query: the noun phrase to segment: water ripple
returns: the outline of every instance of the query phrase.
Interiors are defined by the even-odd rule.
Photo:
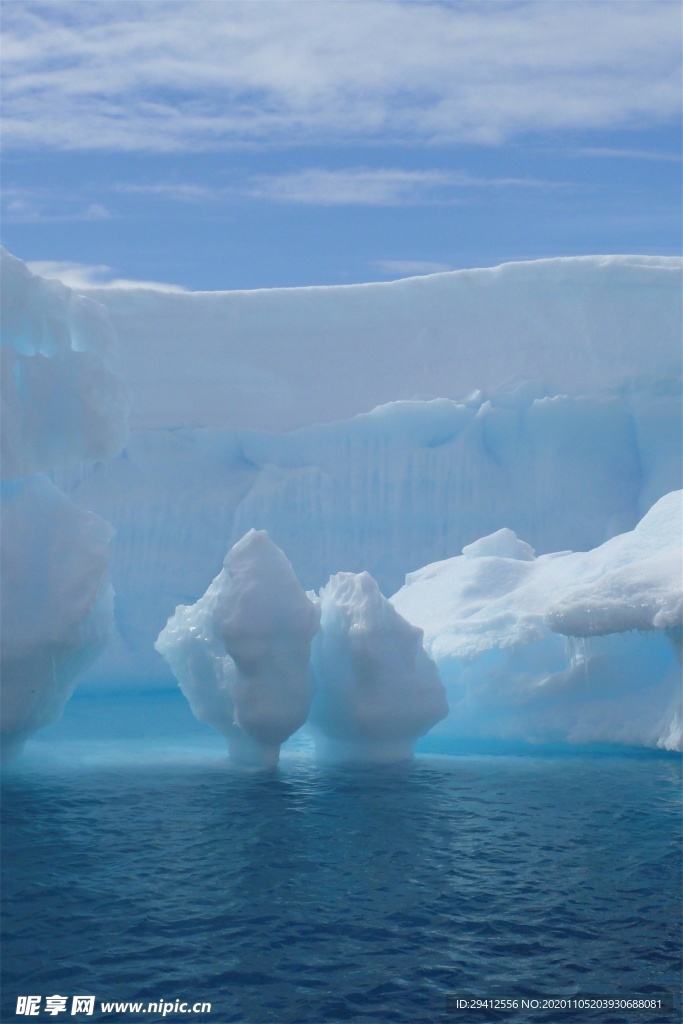
[[[677,921],[681,900],[680,764],[669,761],[617,758],[422,757],[411,765],[373,771],[320,769],[305,759],[290,758],[277,773],[243,776],[215,763],[160,767],[15,772],[4,786],[4,1021],[13,1020],[17,994],[92,991],[100,1000],[210,1000],[213,1024],[332,1024],[340,1021],[423,1024],[485,1024],[485,1017],[455,1015],[448,998],[458,995],[667,994],[677,989],[681,944]],[[591,1014],[591,1022],[629,1021],[628,1016]],[[499,1018],[544,1024],[544,1015]]]

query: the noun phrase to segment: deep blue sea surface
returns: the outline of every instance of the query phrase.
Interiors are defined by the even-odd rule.
[[[681,933],[681,761],[674,756],[636,756],[630,752],[514,754],[421,754],[411,764],[374,770],[318,767],[305,746],[287,751],[277,771],[257,774],[231,770],[219,744],[199,733],[182,742],[76,741],[78,712],[72,712],[72,733],[36,746],[6,775],[3,787],[3,1023],[24,1020],[162,1020],[162,1013],[100,1013],[100,1000],[211,1002],[212,1014],[168,1014],[164,1020],[305,1024],[360,1022],[435,1024],[500,1021],[562,1022],[680,1021],[680,1008],[663,1013],[458,1010],[454,999],[465,996],[518,998],[566,995],[669,996],[680,991]],[[96,995],[95,1015],[15,1016],[17,995]]]

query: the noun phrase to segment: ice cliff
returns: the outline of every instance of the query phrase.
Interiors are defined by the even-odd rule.
[[[538,556],[510,530],[502,530],[465,548],[461,556],[429,565],[410,575],[391,601],[404,617],[424,630],[426,650],[437,663],[449,697],[451,712],[440,732],[453,738],[493,738],[525,741],[616,742],[681,750],[681,628],[683,621],[682,491],[661,498],[633,530],[615,537],[590,552],[560,552]]]
[[[12,756],[35,730],[58,719],[79,675],[106,645],[112,626],[112,594],[107,572],[111,526],[76,504],[54,485],[48,474],[117,455],[125,441],[128,394],[116,368],[113,330],[103,307],[78,296],[59,283],[32,276],[25,265],[2,250],[2,517],[0,590],[2,622],[1,667],[3,756]]]

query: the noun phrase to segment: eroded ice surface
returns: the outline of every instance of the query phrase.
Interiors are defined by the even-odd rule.
[[[12,756],[35,730],[58,719],[79,675],[104,647],[112,628],[112,594],[107,572],[111,526],[68,498],[46,475],[99,460],[118,454],[126,439],[127,391],[115,368],[114,334],[105,310],[55,281],[47,281],[31,274],[23,263],[2,250],[2,515],[0,588],[2,593],[2,735],[4,756]]]
[[[227,738],[231,758],[238,763],[260,767],[274,765],[278,762],[280,745],[306,721],[312,696],[312,683],[309,673],[311,641],[318,629],[320,613],[303,591],[286,556],[264,532],[251,530],[226,555],[223,568],[194,606],[179,606],[156,641],[156,648],[169,663],[195,715]]]
[[[449,713],[445,695],[436,666],[422,646],[422,630],[408,623],[383,596],[371,576],[364,573],[337,573],[320,592],[321,628],[313,643],[312,661],[317,690],[309,720],[315,736],[319,756],[326,760],[364,762],[389,762],[402,760],[412,754],[414,742]]]
[[[127,437],[128,392],[118,372],[114,330],[105,309],[98,303],[80,296],[59,282],[32,275],[24,263],[0,249],[0,267],[2,275],[2,332],[0,385],[2,401],[2,478],[9,479],[62,469],[97,460],[107,460],[120,452]]]
[[[448,692],[451,714],[441,731],[455,737],[479,737],[541,741],[609,741],[681,749],[680,641],[682,600],[682,492],[674,492],[659,500],[636,528],[588,552],[558,552],[531,558],[511,550],[512,557],[501,556],[501,535],[482,540],[461,556],[429,565],[407,577],[405,585],[391,600],[401,614],[424,630],[426,650],[436,661]]]
[[[674,385],[654,391],[595,397],[535,397],[527,392],[484,399],[395,402],[344,422],[312,426],[287,434],[185,429],[134,432],[123,456],[74,478],[69,489],[74,498],[116,525],[111,572],[117,595],[115,643],[90,673],[94,684],[133,677],[167,683],[169,673],[151,647],[172,608],[203,593],[226,552],[249,528],[264,529],[292,560],[304,589],[319,589],[337,571],[369,571],[385,594],[397,591],[409,571],[451,555],[487,535],[508,527],[539,553],[595,548],[612,535],[631,529],[660,495],[681,486],[681,392]]]

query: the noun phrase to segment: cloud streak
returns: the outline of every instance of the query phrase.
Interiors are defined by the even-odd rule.
[[[530,188],[545,187],[561,187],[561,183],[555,183],[528,178],[487,178],[471,176],[464,173],[435,170],[408,170],[393,168],[367,169],[334,169],[310,168],[289,174],[257,176],[246,188],[244,194],[254,198],[278,202],[314,205],[362,205],[383,206],[463,202],[463,191],[479,188],[514,187]]]
[[[96,265],[65,261],[35,261],[26,263],[30,271],[38,275],[51,279],[57,279],[76,291],[86,291],[92,289],[113,289],[121,287],[169,292],[181,292],[186,290],[181,286],[160,282],[117,278],[113,269],[106,265]]]
[[[2,218],[7,223],[47,223],[65,221],[102,221],[111,219],[113,215],[110,209],[101,202],[88,202],[78,197],[68,196],[65,201],[64,195],[48,189],[9,189],[3,190],[3,201]]]
[[[262,2],[113,2],[8,3],[4,12],[4,144],[7,149],[53,148],[173,152],[240,145],[387,140],[494,144],[527,132],[648,126],[672,121],[680,110],[679,5],[636,0],[601,2],[406,3],[398,2],[339,3]]]

